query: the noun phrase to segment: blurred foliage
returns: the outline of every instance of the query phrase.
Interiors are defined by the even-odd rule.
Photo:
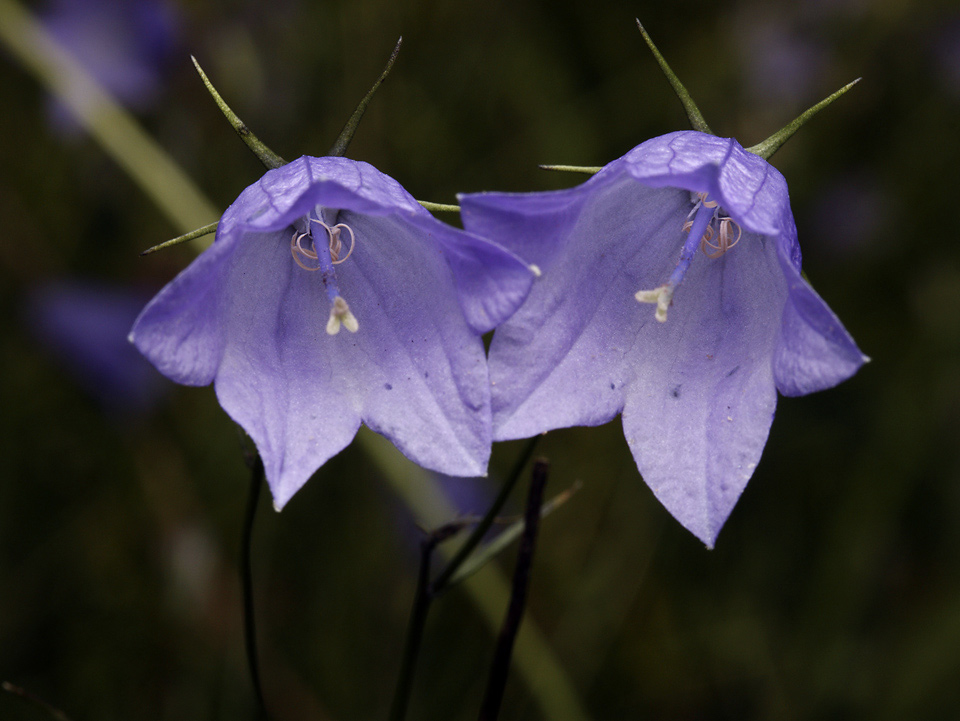
[[[262,170],[219,115],[188,60],[194,53],[232,108],[284,158],[325,152],[403,34],[401,57],[367,113],[349,153],[398,179],[418,198],[450,203],[460,191],[550,189],[580,180],[537,170],[538,163],[604,164],[650,136],[686,127],[683,112],[636,31],[637,14],[718,133],[755,143],[846,82],[863,75],[858,87],[802,130],[772,160],[788,179],[808,275],[873,361],[841,387],[803,399],[782,399],[762,463],[711,553],[662,510],[639,477],[617,423],[550,433],[540,446],[553,468],[548,495],[583,480],[583,490],[544,524],[534,569],[530,617],[545,631],[593,719],[952,718],[960,711],[960,442],[960,253],[949,218],[960,150],[960,13],[953,2],[884,0],[716,1],[680,8],[670,4],[570,0],[179,1],[179,39],[156,101],[138,119],[216,203],[225,208]],[[31,332],[26,298],[43,282],[77,278],[150,292],[174,276],[192,257],[184,248],[141,259],[137,252],[179,233],[86,135],[58,130],[38,82],[0,50],[0,215],[4,223],[0,254],[0,675],[63,708],[75,720],[254,719],[242,648],[236,559],[247,479],[236,431],[208,389],[176,388],[149,414],[105,406],[74,382],[64,361],[43,349]],[[260,511],[254,553],[265,691],[277,721],[385,718],[416,574],[417,528],[369,458],[353,446],[321,469],[281,514]],[[464,595],[454,590],[434,605],[410,719],[468,719],[475,715],[494,640]],[[523,682],[509,684],[503,721],[539,717]],[[520,446],[497,445],[489,478],[447,482],[493,488]],[[0,718],[27,721],[46,717],[12,696],[1,695]]]

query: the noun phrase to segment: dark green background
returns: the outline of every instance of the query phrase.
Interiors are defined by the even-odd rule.
[[[348,154],[396,178],[418,198],[453,203],[456,191],[550,189],[575,180],[537,170],[537,163],[603,164],[650,137],[686,127],[686,117],[641,40],[633,19],[639,15],[718,133],[752,145],[846,82],[863,75],[859,86],[799,133],[772,161],[787,177],[808,275],[873,361],[837,389],[798,399],[782,399],[763,459],[712,552],[671,519],[640,480],[617,421],[604,427],[553,432],[540,447],[553,466],[548,495],[582,480],[581,493],[545,523],[534,571],[530,613],[549,637],[593,719],[946,719],[960,714],[960,259],[956,198],[960,155],[960,13],[954,4],[895,0],[661,3],[478,0],[437,2],[180,2],[183,39],[159,103],[141,122],[222,208],[262,172],[222,119],[188,63],[193,52],[235,110],[275,151],[288,158],[325,152],[402,33],[405,44],[392,75],[374,101]],[[236,433],[209,389],[174,388],[152,414],[121,418],[104,412],[32,338],[20,312],[27,292],[45,280],[78,277],[150,288],[166,282],[193,257],[183,248],[141,260],[138,251],[178,233],[91,140],[63,140],[45,123],[45,91],[9,56],[0,52],[0,469],[0,675],[53,701],[78,721],[254,718],[242,653],[235,562],[247,482]],[[386,715],[416,571],[416,531],[412,518],[359,448],[351,447],[324,467],[279,516],[264,501],[254,546],[265,689],[278,721],[380,719]],[[410,719],[474,718],[494,641],[468,601],[455,591],[439,601],[429,626]],[[511,680],[502,719],[540,718],[522,682]],[[814,58],[797,77],[766,78],[778,54],[797,55]],[[454,482],[493,486],[519,449],[507,443],[494,449],[491,479]],[[44,714],[7,695],[0,695],[0,719],[45,719]]]

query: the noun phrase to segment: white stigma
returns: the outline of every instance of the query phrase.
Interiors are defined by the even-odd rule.
[[[652,290],[640,290],[635,294],[635,298],[638,302],[656,304],[657,308],[655,313],[655,317],[658,322],[663,323],[667,321],[667,312],[672,300],[674,288],[667,284]]]
[[[354,333],[358,331],[358,322],[355,316],[351,312],[347,303],[341,296],[336,296],[331,307],[330,316],[326,328],[326,332],[330,335],[338,335],[342,324],[349,332]]]

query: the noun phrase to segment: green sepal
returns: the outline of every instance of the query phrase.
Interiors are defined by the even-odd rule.
[[[428,201],[418,200],[417,202],[427,210],[431,212],[460,212],[460,205],[436,203]]]
[[[466,579],[478,571],[505,549],[522,534],[524,527],[524,522],[522,518],[509,526],[492,540],[478,550],[466,560],[449,579],[445,585],[444,590]],[[570,488],[562,492],[542,505],[540,511],[540,517],[545,518],[571,498],[583,485],[579,481]]]
[[[239,118],[225,102],[202,69],[195,57],[190,57],[207,89],[228,121],[244,142],[268,170],[277,168],[285,165],[287,161],[275,153],[259,140],[255,135]]]
[[[542,165],[537,166],[542,170],[566,172],[585,174],[593,175],[601,170],[603,166],[585,166],[563,165]]]
[[[801,127],[814,116],[849,90],[862,79],[858,78],[807,110],[786,126],[763,141],[751,147],[745,149],[767,160]]]
[[[713,135],[711,130],[690,94],[682,83],[672,70],[651,39],[638,19],[635,20],[644,39],[681,102],[694,130]]]
[[[213,223],[203,226],[190,232],[159,244],[145,250],[140,253],[141,256],[145,256],[167,248],[175,246],[215,232],[219,222],[213,222]]]
[[[337,139],[326,155],[341,157],[345,155],[348,146],[374,94],[390,72],[400,50],[402,39],[401,35],[383,71],[375,83],[361,101],[343,128]]]

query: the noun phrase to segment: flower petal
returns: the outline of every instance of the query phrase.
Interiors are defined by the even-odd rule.
[[[773,357],[774,376],[778,390],[785,396],[798,396],[832,387],[850,377],[869,359],[861,351],[834,313],[801,276],[792,263],[781,257],[781,264],[789,286],[789,295],[783,311],[781,335]]]
[[[652,312],[635,302],[633,295],[640,287],[659,285],[676,262],[676,248],[681,239],[681,224],[689,201],[687,193],[673,189],[647,189],[625,176],[604,192],[588,195],[586,200],[571,196],[573,202],[583,206],[575,225],[567,232],[567,250],[556,257],[552,268],[536,281],[527,301],[512,319],[496,330],[490,351],[490,369],[493,386],[494,433],[496,440],[526,437],[554,428],[576,425],[597,425],[612,419],[624,406],[625,365],[630,354],[642,351],[636,347],[644,325],[655,323]],[[545,247],[555,236],[533,232]],[[507,197],[508,210],[514,201]]]
[[[407,456],[422,466],[454,476],[484,475],[491,447],[489,380],[481,337],[466,324],[458,302],[454,275],[434,240],[398,218],[367,216],[344,212],[340,219],[353,227],[358,237],[356,254],[337,269],[341,289],[361,327],[357,334],[335,336],[332,341],[352,344],[351,372],[364,394],[362,409],[363,422],[390,439]]]
[[[770,357],[779,333],[779,317],[769,309],[782,305],[786,289],[778,270],[775,244],[758,236],[745,234],[737,249],[716,260],[697,257],[677,295],[667,323],[649,326],[643,338],[646,354],[633,356],[633,373],[623,413],[624,432],[645,481],[672,515],[710,547],[759,461],[771,424],[776,402]]]
[[[225,336],[219,324],[220,290],[223,286],[231,254],[229,244],[216,242],[154,297],[139,315],[128,338],[156,367],[162,374],[181,384],[199,386],[211,383],[221,362],[224,346]]]

